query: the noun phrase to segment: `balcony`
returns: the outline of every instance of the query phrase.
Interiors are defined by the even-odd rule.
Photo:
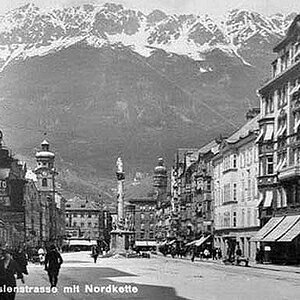
[[[300,166],[296,165],[298,166],[290,166],[286,167],[280,171],[279,175],[278,176],[279,180],[282,181],[292,180],[297,178],[300,177]]]
[[[258,186],[260,187],[264,186],[273,185],[277,183],[276,176],[276,174],[271,174],[273,175],[269,175],[259,176],[258,179]]]

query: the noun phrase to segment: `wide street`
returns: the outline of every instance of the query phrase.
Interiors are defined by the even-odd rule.
[[[15,299],[20,300],[25,299],[32,300],[39,299],[43,300],[54,299],[68,300],[73,299],[142,299],[169,300],[192,299],[198,300],[235,299],[300,299],[300,287],[299,282],[300,274],[296,272],[278,271],[263,269],[229,266],[211,262],[191,261],[153,255],[150,259],[142,258],[99,258],[95,265],[87,252],[63,253],[64,263],[61,270],[57,293],[46,294],[41,292],[40,287],[49,287],[47,275],[42,266],[29,264],[29,276],[25,277],[25,286],[18,280],[18,287],[32,288],[31,293],[19,293]],[[34,288],[38,288],[39,293],[33,292]]]

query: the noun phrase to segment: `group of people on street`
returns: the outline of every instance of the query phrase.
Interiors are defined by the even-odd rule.
[[[23,248],[20,245],[16,250],[12,250],[6,247],[0,247],[0,300],[14,300],[16,295],[15,288],[17,285],[16,279],[20,279],[23,284],[25,284],[24,275],[28,275],[28,271],[27,267],[28,261],[28,257]],[[43,258],[40,262],[40,264],[44,265],[45,270],[47,271],[51,288],[56,286],[57,284],[59,272],[63,260],[55,245],[51,245],[46,253],[43,254]]]

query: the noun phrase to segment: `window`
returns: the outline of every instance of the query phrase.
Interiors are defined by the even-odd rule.
[[[235,183],[233,183],[233,201],[237,201],[237,184]]]
[[[268,156],[266,159],[266,174],[268,175],[273,174],[274,170],[273,169],[273,156]]]
[[[249,207],[247,210],[247,224],[250,228],[251,224],[251,210]]]
[[[224,215],[224,227],[226,228],[230,227],[230,212],[225,212]]]
[[[88,227],[91,227],[91,222],[88,222]]]
[[[141,213],[140,215],[140,219],[143,220],[144,220],[144,216],[145,218],[144,213]]]
[[[252,184],[251,178],[248,178],[247,194],[248,201],[252,200],[251,199],[252,194],[251,191],[252,193],[251,189],[252,187],[251,182]]]
[[[90,214],[88,214],[88,218],[91,218],[93,216]]]
[[[237,168],[237,156],[235,153],[233,156],[233,168]]]
[[[77,225],[77,223],[75,222],[73,222],[73,227],[76,227]]]
[[[243,168],[244,168],[244,158],[245,160],[244,156],[244,152],[241,152],[240,155],[240,167]]]
[[[210,192],[211,190],[211,182],[209,179],[207,182],[207,191]]]
[[[241,181],[241,201],[244,201],[245,199],[245,182],[244,177]]]
[[[84,223],[82,221],[80,226],[83,227],[84,227]]]
[[[245,211],[246,210],[242,209],[241,214],[241,226],[244,227],[245,225]]]
[[[145,224],[141,224],[141,230],[144,230],[145,228]]]
[[[42,180],[42,185],[43,187],[47,187],[48,183],[47,185],[47,180],[48,179],[44,178]]]
[[[233,227],[236,227],[237,223],[236,224],[237,219],[237,217],[236,219],[237,215],[236,212],[233,212]]]
[[[230,188],[230,184],[226,184],[225,186],[224,184],[224,202],[226,202],[230,201],[231,197],[230,196],[231,193]]]

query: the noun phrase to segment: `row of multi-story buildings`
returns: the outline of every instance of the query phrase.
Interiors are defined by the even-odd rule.
[[[36,168],[33,170],[28,170],[26,164],[22,164],[19,160],[13,157],[10,150],[3,145],[1,131],[0,139],[0,225],[1,246],[16,247],[21,246],[32,247],[43,246],[51,242],[55,242],[59,245],[62,244],[64,236],[64,221],[65,200],[55,186],[55,177],[57,174],[54,167],[55,154],[49,150],[49,143],[45,140],[41,145],[41,150],[36,153]]]
[[[267,258],[274,262],[300,262],[300,115],[300,49],[299,14],[292,23],[285,38],[274,48],[277,58],[272,64],[272,77],[258,92],[260,99],[260,108],[255,108],[246,113],[246,124],[228,137],[220,137],[198,149],[191,148],[177,149],[174,166],[170,172],[170,190],[163,193],[158,190],[160,198],[157,202],[156,239],[161,240],[177,240],[187,242],[198,240],[198,245],[204,242],[220,248],[224,255],[233,255],[238,244],[245,255],[254,259],[258,248],[265,253]],[[167,171],[158,170],[163,174]]]
[[[41,149],[35,154],[36,162],[36,166],[33,170],[27,169],[26,164],[22,163],[12,155],[10,150],[5,147],[2,142],[2,134],[0,131],[0,241],[2,246],[6,246],[14,248],[20,246],[25,246],[26,248],[43,247],[51,243],[55,243],[59,246],[70,244],[70,240],[82,246],[84,242],[93,241],[97,243],[102,242],[102,248],[109,246],[109,235],[112,228],[111,212],[104,207],[102,201],[96,201],[75,197],[67,201],[62,195],[58,188],[56,177],[58,173],[55,167],[55,154],[50,149],[49,143],[45,140],[41,143]]]

